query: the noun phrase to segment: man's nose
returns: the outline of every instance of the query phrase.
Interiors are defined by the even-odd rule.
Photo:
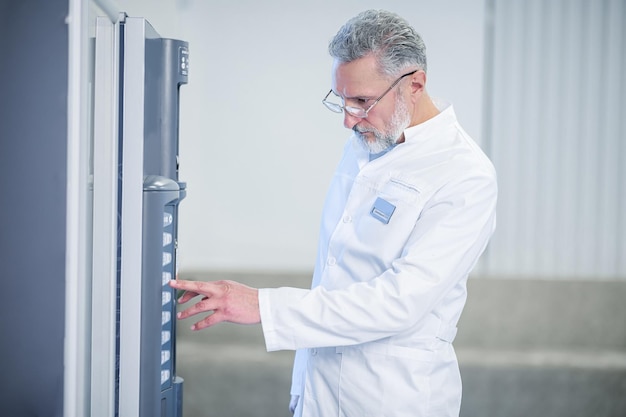
[[[351,129],[362,120],[362,119],[352,115],[344,110],[344,125],[347,129]]]

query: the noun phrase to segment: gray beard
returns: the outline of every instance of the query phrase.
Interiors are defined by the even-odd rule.
[[[379,138],[377,135],[375,141],[370,141],[365,138],[359,131],[355,131],[358,141],[359,145],[366,151],[370,154],[377,154],[387,150],[395,144],[396,140],[387,137]]]
[[[377,154],[387,150],[396,144],[403,132],[410,124],[410,116],[407,107],[399,95],[396,104],[396,108],[389,124],[385,128],[386,132],[380,131],[374,128],[359,128],[357,124],[352,128],[355,134],[361,147],[371,154]],[[364,134],[366,132],[371,132],[374,136],[374,141],[368,141]]]

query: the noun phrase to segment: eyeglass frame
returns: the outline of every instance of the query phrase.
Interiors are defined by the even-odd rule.
[[[328,96],[333,92],[332,87],[324,98],[322,102],[326,108],[335,113],[341,113],[345,111],[349,114],[355,117],[363,119],[368,117],[369,111],[388,93],[404,78],[410,75],[412,75],[419,71],[418,69],[412,71],[401,76],[392,83],[390,87],[377,98],[375,99],[374,103],[365,110],[361,108],[352,106],[340,105],[336,103],[333,103],[327,100]],[[343,98],[340,97],[342,101],[345,102]]]

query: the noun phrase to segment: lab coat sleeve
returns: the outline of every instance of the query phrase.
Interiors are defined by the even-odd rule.
[[[282,347],[285,343],[285,338],[289,338],[289,335],[285,333],[283,329],[275,327],[281,323],[274,319],[276,312],[288,306],[292,308],[298,304],[298,301],[305,297],[311,291],[305,289],[286,287],[274,289],[259,289],[258,297],[262,328],[267,350],[272,351],[284,349],[295,349],[296,343],[295,339],[288,342],[289,347]],[[291,336],[295,337],[295,334]]]
[[[361,280],[344,288],[330,290],[320,286],[310,290],[283,288],[261,290],[259,294],[262,324],[268,351],[298,348],[354,345],[395,335],[410,328],[429,314],[437,303],[462,279],[466,278],[486,246],[495,226],[496,183],[494,174],[478,171],[444,185],[426,202],[400,257],[392,262],[390,267],[379,276]]]

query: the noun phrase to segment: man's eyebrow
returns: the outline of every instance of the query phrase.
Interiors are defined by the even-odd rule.
[[[331,91],[335,96],[344,100],[348,100],[353,99],[351,100],[357,99],[368,100],[372,100],[376,97],[372,96],[360,95],[344,97],[339,94],[337,94],[332,88]]]

